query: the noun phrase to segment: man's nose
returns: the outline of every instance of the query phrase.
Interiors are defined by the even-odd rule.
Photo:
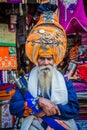
[[[44,63],[44,65],[48,65],[49,63],[48,59],[45,58]]]

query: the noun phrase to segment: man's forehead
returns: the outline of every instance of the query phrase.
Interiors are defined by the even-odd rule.
[[[37,57],[42,58],[53,58],[53,56],[52,55],[48,56],[40,56],[40,55]]]

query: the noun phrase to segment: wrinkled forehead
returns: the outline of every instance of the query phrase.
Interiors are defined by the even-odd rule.
[[[53,59],[53,55],[43,56],[39,55],[38,58],[39,59]]]

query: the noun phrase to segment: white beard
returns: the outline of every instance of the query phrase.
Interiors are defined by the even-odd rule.
[[[58,71],[57,70],[56,66],[54,65],[53,67],[51,77],[52,75],[51,85],[51,89],[50,93],[51,91],[51,96],[49,97],[51,101],[52,101],[57,104],[61,104],[59,103],[63,104],[63,105],[68,103],[68,94],[65,81],[63,75]],[[41,96],[39,95],[41,94],[39,89],[37,88],[39,87],[38,84],[38,78],[39,70],[38,66],[37,66],[33,68],[29,76],[28,85],[28,89],[32,96],[36,98],[37,96]],[[47,90],[49,90],[48,88]]]
[[[41,91],[43,97],[45,97],[45,95],[48,95],[50,98],[50,91],[52,79],[53,67],[54,66],[41,66],[43,67],[38,67],[39,72],[38,77],[38,83],[40,87]]]

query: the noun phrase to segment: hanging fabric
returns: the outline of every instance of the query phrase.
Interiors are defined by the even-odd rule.
[[[87,30],[87,17],[85,13],[84,7],[83,0],[59,0],[59,14],[60,12],[59,17],[59,23],[63,26],[66,31],[67,34],[69,34],[81,32],[86,32]]]
[[[7,0],[7,3],[22,3],[22,0]]]
[[[13,47],[0,47],[0,70],[6,70],[13,69],[17,69],[17,56],[15,50],[15,48]]]
[[[0,27],[0,46],[12,46],[16,47],[16,30],[15,32],[11,32],[9,29],[8,24],[2,24],[1,22]]]
[[[0,103],[0,129],[4,129],[4,130],[8,128],[9,130],[9,128],[13,128],[15,120],[15,117],[12,115],[11,114],[9,111],[9,105],[8,100],[6,100],[7,102],[2,105]]]

